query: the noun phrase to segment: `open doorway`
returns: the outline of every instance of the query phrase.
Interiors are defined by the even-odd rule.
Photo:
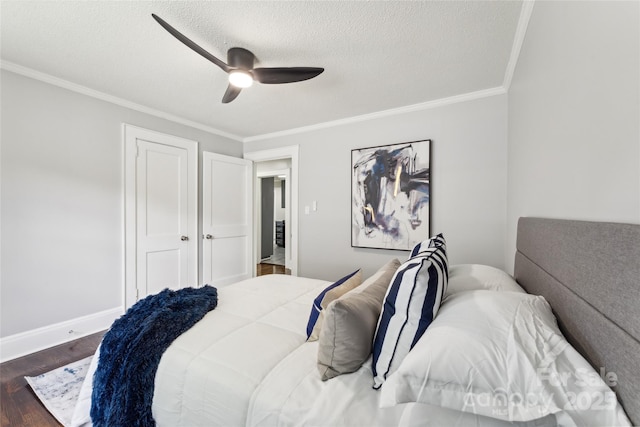
[[[269,194],[273,194],[274,205],[278,199],[282,205],[281,197],[284,191],[284,221],[277,217],[274,206],[273,220],[268,222],[273,225],[273,235],[270,230],[265,233],[265,239],[267,243],[273,245],[274,254],[284,248],[285,268],[292,275],[297,275],[298,265],[298,165],[298,146],[292,146],[245,153],[245,158],[254,161],[254,189],[254,258],[255,264],[259,269],[263,258],[262,249],[263,238],[262,233],[262,178],[274,177],[274,191],[265,190]],[[281,236],[284,240],[283,248],[277,244],[279,227],[281,231]],[[285,184],[280,186],[280,199],[275,193],[278,179]],[[280,269],[281,265],[275,267]]]
[[[257,236],[259,251],[259,262],[257,268],[257,275],[270,274],[290,274],[291,270],[287,265],[287,247],[290,239],[287,227],[290,216],[290,197],[287,186],[291,169],[279,170],[272,170],[270,164],[263,164],[257,163],[260,193],[259,214],[259,232]]]

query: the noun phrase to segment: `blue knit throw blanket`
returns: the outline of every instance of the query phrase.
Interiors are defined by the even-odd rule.
[[[115,321],[102,340],[99,361],[93,380],[92,404],[90,413],[93,425],[97,427],[150,427],[155,425],[151,410],[153,400],[155,375],[162,355],[173,341],[205,316],[205,314],[216,307],[218,301],[216,288],[209,286],[198,288],[185,288],[175,291],[167,289],[157,294],[146,297],[135,304],[121,317]]]

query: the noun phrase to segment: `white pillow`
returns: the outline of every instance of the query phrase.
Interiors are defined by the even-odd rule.
[[[446,295],[449,295],[460,292],[474,290],[489,290],[502,291],[525,292],[515,280],[507,273],[497,268],[488,265],[472,264],[456,264],[449,267],[449,280]]]
[[[568,343],[559,331],[549,305],[543,297],[521,293],[478,290],[454,294],[443,303],[437,317],[404,360],[395,373],[388,377],[382,388],[380,406],[384,407],[402,403],[415,402],[435,405],[512,422],[533,420],[564,411],[571,414],[570,419],[584,419],[584,425],[596,421],[600,425],[625,425],[625,417],[613,393],[591,367]],[[587,396],[592,407],[584,407]]]

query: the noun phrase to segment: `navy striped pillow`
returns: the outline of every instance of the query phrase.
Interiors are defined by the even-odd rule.
[[[412,252],[412,257],[398,268],[388,289],[374,340],[372,369],[374,377],[374,388],[378,389],[383,383],[387,376],[397,369],[400,364],[428,327],[437,313],[446,290],[448,279],[448,262],[444,237],[440,234],[416,246]]]
[[[361,270],[359,269],[352,273],[340,279],[326,288],[314,299],[308,322],[306,330],[307,334],[307,339],[311,338],[312,333],[320,315],[320,313],[326,306],[329,302],[324,301],[325,303],[323,305],[323,301],[328,292],[342,285],[357,274]],[[359,285],[361,283],[357,283],[355,286]]]
[[[420,253],[423,252],[429,248],[433,248],[435,247],[442,246],[446,249],[446,242],[444,238],[442,233],[437,235],[420,243],[414,247],[411,253],[409,258],[412,258],[416,256]]]

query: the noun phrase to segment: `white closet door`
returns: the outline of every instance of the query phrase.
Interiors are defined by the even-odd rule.
[[[252,195],[253,191],[253,163],[248,160],[206,152],[203,155],[203,205],[202,209],[203,227],[203,277],[200,283],[215,286],[223,286],[254,276],[255,267],[252,263],[253,241]]]
[[[137,280],[140,297],[157,293],[166,288],[179,288],[197,284],[190,281],[189,273],[189,239],[196,236],[188,236],[188,205],[187,152],[183,149],[149,142],[139,141],[137,193],[138,201],[138,223],[137,227],[138,241],[138,276]]]
[[[125,301],[128,308],[138,300],[167,288],[174,289],[198,285],[197,183],[197,142],[131,126],[125,125],[125,177],[126,193],[125,208],[126,224],[125,229],[126,249],[125,272],[126,278]]]

